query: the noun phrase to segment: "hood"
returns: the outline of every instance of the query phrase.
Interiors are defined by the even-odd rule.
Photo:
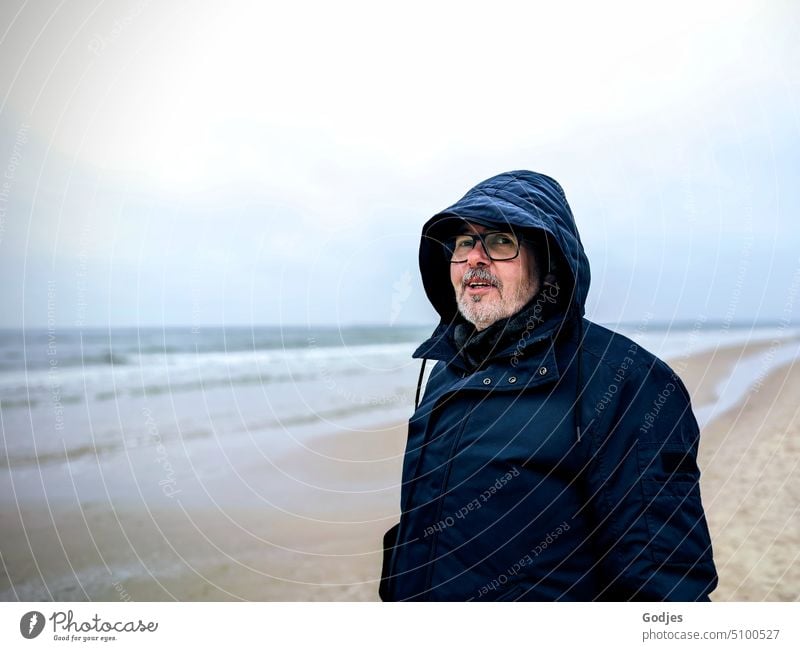
[[[442,243],[450,233],[455,220],[467,220],[483,225],[506,224],[519,231],[544,231],[555,253],[559,282],[565,285],[569,295],[567,312],[582,318],[590,281],[590,269],[572,213],[562,188],[554,179],[539,173],[528,171],[512,171],[495,176],[477,185],[456,203],[432,217],[423,227],[419,255],[420,268],[424,287],[429,300],[440,316],[443,324],[452,322],[459,316],[453,288],[450,282],[449,263]]]

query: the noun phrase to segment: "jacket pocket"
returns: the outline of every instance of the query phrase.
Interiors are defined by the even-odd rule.
[[[384,534],[383,541],[383,555],[381,576],[378,591],[380,599],[385,602],[394,600],[391,588],[391,565],[392,557],[397,540],[400,525],[398,523],[392,527]]]
[[[710,537],[702,505],[699,484],[699,473],[693,451],[682,444],[643,443],[637,445],[645,518],[652,560],[658,564],[666,563],[672,565],[695,566],[712,560]]]

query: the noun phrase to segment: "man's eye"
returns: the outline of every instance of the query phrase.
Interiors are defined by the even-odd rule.
[[[473,245],[473,240],[470,238],[460,239],[456,240],[456,245],[455,243],[456,248],[471,248]]]
[[[499,234],[494,237],[495,243],[502,245],[513,244],[514,242],[512,236],[505,234]]]

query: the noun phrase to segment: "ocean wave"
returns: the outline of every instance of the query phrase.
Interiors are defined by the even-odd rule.
[[[30,355],[27,360],[21,355],[16,357],[10,357],[0,361],[0,373],[17,371],[21,370],[36,371],[56,366],[68,368],[106,366],[122,366],[130,363],[130,356],[118,352],[106,351],[95,352],[77,356],[73,350],[70,353],[39,359]]]
[[[432,328],[426,327],[236,327],[79,329],[63,328],[52,331],[39,329],[19,330],[0,330],[0,371],[26,369],[30,370],[47,368],[54,357],[60,366],[109,365],[128,364],[129,360],[153,356],[257,354],[276,351],[289,353],[314,349],[357,350],[364,346],[376,346],[418,342],[426,338]]]
[[[82,365],[61,365],[61,359],[45,368],[21,369],[0,373],[0,401],[4,408],[31,408],[40,403],[57,401],[66,404],[87,400],[105,401],[119,398],[199,391],[228,387],[329,381],[359,375],[391,373],[412,363],[410,357],[413,347],[407,344],[373,344],[353,348],[333,347],[312,347],[305,349],[248,352],[126,356],[103,353],[91,359],[98,363]]]

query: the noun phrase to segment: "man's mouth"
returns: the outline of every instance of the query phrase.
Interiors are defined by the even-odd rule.
[[[465,293],[477,300],[481,296],[490,292],[494,289],[499,291],[500,285],[496,278],[487,270],[483,269],[476,269],[468,271],[462,281]]]
[[[498,288],[495,284],[491,282],[475,280],[470,282],[465,283],[465,290],[466,294],[475,298],[476,301],[479,296],[481,296],[489,293]]]

